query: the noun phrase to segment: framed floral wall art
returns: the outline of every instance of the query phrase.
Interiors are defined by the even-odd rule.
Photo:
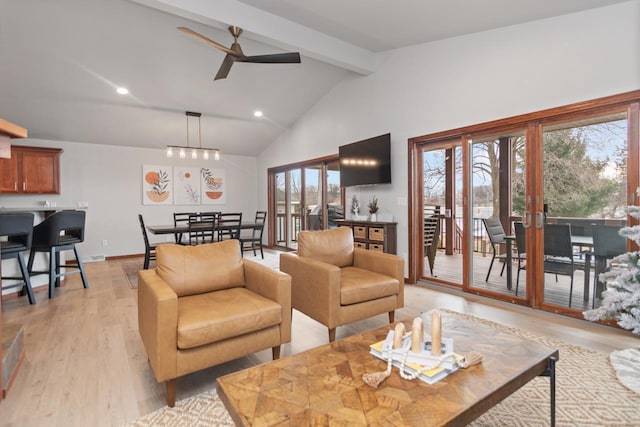
[[[142,172],[142,192],[143,204],[148,205],[169,205],[173,203],[172,192],[172,166],[143,165]]]
[[[200,172],[201,186],[201,203],[204,205],[225,204],[226,199],[225,190],[225,169],[217,169],[201,168]]]
[[[174,166],[173,171],[173,176],[174,204],[179,205],[197,205],[201,203],[201,191],[200,168],[194,167],[182,167]]]

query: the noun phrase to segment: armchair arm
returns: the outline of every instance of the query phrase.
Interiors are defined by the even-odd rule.
[[[281,253],[280,258],[280,270],[291,275],[292,307],[302,312],[330,328],[334,328],[340,324],[339,314],[340,304],[340,268],[336,266],[306,257],[301,257],[293,253]]]
[[[353,266],[378,273],[393,277],[397,279],[399,283],[398,308],[404,307],[404,258],[391,254],[354,248],[354,259]]]
[[[138,273],[138,321],[139,331],[156,378],[159,383],[177,377],[177,336],[178,298],[174,291],[156,274],[155,270],[143,270]]]
[[[243,261],[246,287],[250,290],[280,304],[282,308],[282,320],[280,329],[281,333],[281,342],[286,343],[291,341],[291,277],[279,271],[272,269],[253,261],[244,259]]]

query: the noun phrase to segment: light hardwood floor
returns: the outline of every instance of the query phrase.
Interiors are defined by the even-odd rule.
[[[129,287],[121,265],[131,259],[120,260],[86,264],[90,288],[83,289],[78,275],[72,275],[51,301],[43,290],[36,293],[37,305],[29,306],[25,297],[3,301],[3,322],[19,322],[25,326],[26,357],[6,400],[0,402],[0,426],[84,426],[121,425],[164,406],[164,386],[155,381],[137,330],[137,292]],[[432,285],[416,286],[406,285],[405,308],[397,312],[396,319],[410,318],[432,308],[445,308],[474,315],[607,353],[615,349],[638,346],[640,341],[629,332],[468,295],[455,290],[444,290]],[[215,387],[217,376],[270,360],[272,351],[266,350],[250,356],[180,378],[177,382],[177,400],[182,399]],[[326,328],[294,310],[292,342],[282,347],[282,358],[323,344],[328,341]],[[386,314],[338,328],[337,339],[387,324]]]

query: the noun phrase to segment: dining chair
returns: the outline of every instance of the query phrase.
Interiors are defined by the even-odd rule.
[[[492,257],[485,281],[488,282],[489,278],[495,259],[501,259],[506,262],[506,254],[499,254],[499,246],[505,244],[505,232],[499,218],[484,218],[483,222],[489,238],[492,250]],[[501,276],[503,275],[506,264],[504,261],[503,264],[500,275]]]
[[[264,259],[262,239],[263,235],[264,225],[266,220],[267,212],[265,211],[257,211],[255,217],[255,227],[249,230],[241,230],[239,239],[242,253],[245,251],[253,250],[254,257],[256,254],[256,249],[259,245],[262,260]]]
[[[619,234],[621,227],[615,226],[610,226],[602,224],[592,224],[593,240],[593,253],[595,260],[594,285],[592,308],[595,308],[596,292],[599,281],[599,275],[609,269],[608,261],[618,256],[627,252],[627,239]]]
[[[577,265],[574,259],[573,245],[571,239],[571,224],[546,224],[544,228],[544,272],[553,274],[570,276],[569,305],[571,308],[574,277],[575,270],[577,269]]]
[[[13,280],[20,280],[20,282],[2,287],[5,289],[20,287],[22,292],[26,292],[30,304],[35,304],[36,301],[34,295],[27,266],[24,259],[23,251],[31,251],[34,217],[34,213],[7,213],[5,214],[0,214],[0,236],[6,237],[6,240],[0,241],[0,257],[2,260],[13,259],[17,259],[21,275],[20,277],[2,276],[2,279]]]
[[[84,289],[89,287],[84,268],[76,246],[84,241],[85,222],[86,212],[77,210],[56,212],[34,227],[32,244],[28,264],[28,270],[31,275],[38,274],[49,274],[49,299],[54,297],[55,289],[60,283],[60,278],[69,274],[80,273]],[[47,252],[49,256],[49,271],[33,271],[34,256],[38,252]],[[77,262],[64,264],[65,272],[60,272],[60,252],[73,250]],[[69,267],[76,267],[70,271]]]
[[[219,217],[219,212],[203,212],[199,213],[190,214],[188,223],[189,245],[208,243],[212,243],[217,240]]]
[[[145,270],[149,268],[150,261],[156,259],[156,252],[157,244],[151,244],[148,238],[147,232],[142,215],[138,214],[139,223],[141,228],[145,246],[145,254],[143,268]]]
[[[220,241],[230,239],[238,239],[240,234],[242,218],[242,213],[219,213],[219,221],[218,240]]]
[[[516,246],[517,268],[516,287],[515,294],[517,297],[518,293],[520,271],[526,269],[526,242],[525,237],[526,231],[523,222],[515,222],[514,225]]]
[[[173,213],[174,225],[175,227],[182,226],[188,226],[190,213],[184,212],[179,213]],[[182,238],[184,233],[175,233],[175,242],[178,244],[182,244]]]

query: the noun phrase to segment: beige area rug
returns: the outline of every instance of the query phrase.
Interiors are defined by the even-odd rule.
[[[560,349],[560,359],[556,366],[556,422],[558,426],[578,426],[582,427],[599,426],[640,426],[640,396],[626,388],[617,380],[608,355],[592,351],[557,340],[541,336],[468,315],[442,310],[446,316],[458,317],[487,325]],[[536,378],[472,423],[471,426],[544,426],[550,424],[549,378]],[[230,426],[234,425],[219,398],[214,390],[185,399],[177,403],[175,408],[166,407],[143,417],[130,425],[135,427],[152,426]]]
[[[122,268],[128,283],[131,289],[137,289],[138,285],[138,271],[143,269],[144,262],[143,259],[139,260],[128,262],[122,264]]]

